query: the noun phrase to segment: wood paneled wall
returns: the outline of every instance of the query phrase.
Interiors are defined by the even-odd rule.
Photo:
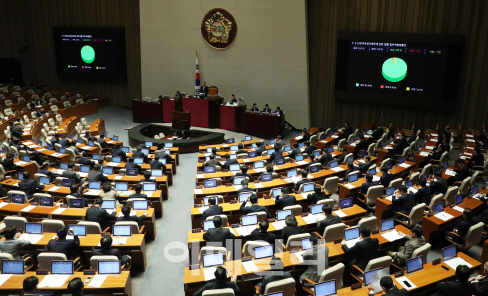
[[[24,81],[45,83],[49,85],[93,94],[99,97],[109,97],[112,105],[123,106],[130,106],[132,98],[141,96],[141,64],[139,12],[139,0],[15,0],[11,1],[3,0],[0,4],[0,10],[3,14],[0,18],[0,58],[21,58]],[[52,27],[125,27],[128,79],[127,83],[108,83],[103,81],[89,82],[79,82],[62,80],[57,77],[55,60]],[[24,39],[29,43],[29,49],[27,53],[19,54],[18,49],[24,45]]]
[[[463,128],[478,128],[481,123],[486,123],[488,115],[488,2],[477,0],[307,0],[310,99],[311,121],[313,126],[327,127],[340,125],[348,119],[354,128],[369,122],[393,123],[400,128],[409,128],[414,124],[421,129],[447,125],[456,126],[460,123]],[[413,106],[406,108],[389,105],[361,103],[335,100],[334,92],[337,39],[339,31],[392,32],[414,33],[465,34],[465,41],[463,65],[461,72],[458,98],[452,111],[423,110]],[[386,113],[383,118],[380,113]]]

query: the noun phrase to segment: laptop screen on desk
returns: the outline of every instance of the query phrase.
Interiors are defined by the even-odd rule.
[[[233,154],[231,154],[229,155],[230,159],[237,159],[237,155]]]
[[[145,146],[148,147],[152,147],[153,146],[153,142],[149,141],[145,141]]]
[[[393,166],[392,162],[387,162],[386,165],[387,169],[390,170],[391,170]]]
[[[112,162],[117,163],[121,163],[121,157],[119,156],[113,156],[112,158]]]
[[[234,138],[230,138],[228,139],[227,140],[227,144],[230,144],[235,143],[235,139]]]
[[[276,141],[273,139],[269,141],[270,146],[271,145],[274,145]]]
[[[399,164],[403,164],[404,162],[404,157],[403,156],[398,158],[400,159],[398,160]]]
[[[301,240],[302,246],[302,250],[307,250],[312,248],[312,244],[311,243],[310,238],[305,238]]]
[[[241,215],[241,220],[242,226],[256,225],[258,222],[257,215],[243,215],[242,217]]]
[[[51,274],[73,274],[73,261],[51,261]]]
[[[113,228],[113,236],[131,236],[131,226],[129,225],[114,225]]]
[[[119,140],[119,136],[113,135],[112,139],[115,141],[118,141]]]
[[[254,169],[256,169],[263,168],[264,166],[264,162],[260,161],[256,162],[254,164]]]
[[[368,170],[368,173],[372,175],[376,175],[376,168],[372,168]]]
[[[329,166],[330,168],[334,168],[338,166],[338,161],[334,160],[334,161],[329,162]]]
[[[281,195],[282,193],[282,188],[276,188],[272,189],[272,196],[275,197],[278,195]]]
[[[148,153],[149,155],[149,149],[147,148],[143,148],[142,147],[141,152],[147,155]]]
[[[115,209],[116,205],[116,204],[115,200],[103,200],[103,202],[101,208],[104,209]]]
[[[92,141],[88,141],[88,146],[93,147],[94,147],[94,142]]]
[[[276,165],[281,165],[285,164],[285,158],[279,158],[275,160]]]
[[[68,226],[69,228],[74,230],[75,233],[79,236],[86,236],[86,225],[76,224],[69,224]]]
[[[323,208],[323,204],[313,204],[315,205],[311,205],[310,208],[311,214],[313,215],[321,213],[323,213],[322,206]]]
[[[224,263],[224,254],[222,253],[216,253],[212,254],[207,254],[202,256],[203,268],[209,267],[223,265]]]
[[[98,261],[98,274],[120,274],[121,272],[121,261]]]
[[[204,183],[204,188],[212,188],[217,187],[217,180],[205,180]]]
[[[99,190],[101,187],[101,181],[89,181],[89,189]]]
[[[407,189],[412,187],[413,185],[413,181],[411,180],[409,180],[405,182],[405,187],[406,185]]]
[[[303,142],[299,142],[301,143],[298,143],[299,148],[303,148],[305,145],[305,143]]]
[[[354,157],[352,156],[350,156],[347,158],[347,162],[353,162],[354,161]]]
[[[97,160],[102,156],[99,154],[92,154],[92,158],[93,160]],[[59,151],[60,153],[64,153],[65,152],[61,152],[61,147]]]
[[[25,204],[25,196],[21,194],[12,194],[11,202],[13,203],[20,204]]]
[[[291,169],[293,170],[288,170],[287,173],[287,177],[290,178],[296,176],[297,176],[297,170],[295,169]]]
[[[40,223],[35,223],[29,222],[25,224],[25,232],[29,234],[42,234],[42,224]]]
[[[137,176],[138,174],[138,169],[126,169],[126,175],[129,176]]]
[[[49,207],[53,207],[54,201],[53,197],[47,196],[40,196],[39,199],[39,204],[40,206]]]
[[[232,164],[229,166],[229,170],[232,172],[236,171],[240,171],[240,164],[238,163],[234,164]]]
[[[325,296],[334,295],[337,293],[336,288],[336,281],[334,280],[329,280],[331,281],[324,282],[317,284],[314,285],[314,292],[315,292],[314,296]]]
[[[359,237],[359,227],[353,227],[355,228],[351,228],[344,230],[345,240],[350,240],[355,239]]]
[[[298,161],[303,161],[304,157],[303,154],[299,154],[297,155],[296,155],[295,159],[298,163]]]
[[[127,191],[128,189],[128,182],[116,182],[115,185],[115,189],[118,191]]]
[[[81,167],[80,165],[80,172],[89,173],[90,169],[90,166],[86,165],[82,165]]]
[[[395,192],[395,187],[391,186],[393,187],[388,187],[386,190],[386,196],[392,196]]]
[[[63,162],[61,163],[60,164],[60,169],[64,170],[68,170],[68,163]]]
[[[386,219],[381,221],[381,231],[383,232],[388,231],[394,229],[394,219],[392,218],[390,219]]]
[[[364,282],[365,286],[366,286],[372,283],[370,277],[375,274],[379,272],[383,268],[379,268],[375,269],[368,271],[364,273]]]
[[[291,151],[292,150],[290,145],[286,145],[283,147],[283,151],[286,152]]]
[[[472,187],[472,194],[474,195],[478,194],[479,190],[478,189],[478,185],[476,185]]]
[[[210,229],[215,228],[215,226],[213,222],[213,220],[208,220],[210,221],[203,221],[203,227],[205,232],[209,230]]]
[[[156,185],[158,184],[154,183],[143,183],[143,191],[156,191],[157,186]]]
[[[102,170],[103,174],[110,175],[114,174],[113,173],[113,168],[111,167],[103,167]]]
[[[83,199],[79,198],[81,199],[75,198],[77,199],[70,199],[69,202],[69,207],[72,208],[76,208],[83,209],[84,207],[84,203]]]
[[[456,195],[455,199],[456,205],[458,205],[462,203],[463,201],[463,195],[461,194],[457,195]]]
[[[457,249],[455,245],[451,245],[453,246],[449,246],[442,249],[443,261],[445,261],[449,259],[457,257]]]
[[[275,151],[275,149],[273,148],[269,148],[271,149],[267,149],[267,154],[268,156],[272,155]]]
[[[255,253],[255,259],[260,259],[264,258],[271,257],[274,255],[273,245],[266,245],[268,246],[257,247],[254,249]]]
[[[423,269],[423,265],[422,256],[418,256],[418,257],[407,260],[406,264],[407,266],[407,274]]]
[[[154,177],[161,177],[163,176],[163,172],[162,169],[152,169],[151,172],[151,176]]]
[[[301,185],[303,186],[302,190],[303,188],[303,192],[309,192],[314,191],[314,188],[315,184],[313,183],[308,183]]]
[[[145,200],[134,200],[133,203],[133,209],[136,210],[147,210],[148,208],[148,202]]]
[[[252,196],[252,192],[241,192],[243,193],[239,193],[239,203],[241,203],[247,200],[248,197]]]
[[[444,211],[444,206],[443,202],[440,202],[434,205],[434,214],[436,214]]]
[[[285,219],[288,215],[292,215],[292,213],[291,209],[287,209],[289,210],[278,210],[277,213],[277,220],[280,221]]]
[[[50,181],[50,178],[48,177],[40,177],[39,181],[41,182],[38,182],[45,185],[49,185]]]
[[[248,154],[248,158],[253,158],[257,157],[257,152],[256,152],[252,151],[254,152],[249,152]]]
[[[138,158],[134,158],[134,163],[137,164],[143,164],[144,160],[144,158],[136,157]]]
[[[355,182],[358,180],[358,173],[354,173],[356,174],[350,174],[349,177],[349,181],[350,183]]]
[[[340,202],[340,208],[341,210],[344,209],[348,208],[353,207],[353,198],[344,198],[346,199],[341,199]]]
[[[272,181],[273,179],[272,174],[264,174],[262,175],[261,176],[261,181],[264,182]]]
[[[165,143],[164,146],[166,148],[173,148],[173,143]]]
[[[3,260],[2,263],[2,274],[16,274],[23,275],[24,273],[24,260]]]
[[[315,173],[319,171],[320,170],[320,166],[319,165],[315,165],[310,167],[310,171],[308,172],[312,173]]]
[[[230,146],[230,151],[238,151],[239,150],[237,145],[234,145]]]

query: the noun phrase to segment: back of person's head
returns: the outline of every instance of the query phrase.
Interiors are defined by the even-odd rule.
[[[214,274],[215,277],[218,282],[226,282],[227,280],[227,272],[226,268],[222,267],[223,266],[218,266],[215,271]]]
[[[418,238],[422,237],[423,231],[421,226],[419,225],[415,225],[412,229],[412,233],[414,233],[417,238]]]
[[[223,222],[222,223],[222,219],[221,217],[217,215],[218,216],[214,216],[213,218],[214,226],[217,228],[221,227]]]
[[[273,256],[270,262],[270,266],[272,270],[283,270],[283,263],[281,259],[279,257]]]
[[[238,145],[238,149],[243,149],[244,147],[242,143],[239,143]]]
[[[155,155],[154,157],[154,161],[159,161],[160,158],[159,155]]]
[[[90,155],[91,154],[87,151],[84,151],[82,154],[83,157],[89,157]]]
[[[121,146],[120,143],[116,143],[118,144],[115,144],[115,149],[120,149]]]
[[[14,225],[15,226],[10,226],[5,228],[4,233],[5,240],[6,239],[13,239],[15,237],[17,230],[16,226]]]
[[[293,148],[298,148],[298,146],[299,146],[297,142],[296,142],[292,144]]]
[[[373,175],[369,173],[367,173],[366,176],[366,181],[368,182],[372,182],[373,179]]]
[[[112,244],[113,240],[111,236],[103,236],[100,241],[100,247],[101,245],[102,249],[107,250],[111,249]]]
[[[309,141],[305,141],[305,146],[309,147],[311,145]]]
[[[310,237],[310,241],[311,241],[313,245],[318,245],[318,242],[321,238],[315,233],[313,233]]]
[[[473,218],[473,214],[471,209],[469,208],[465,208],[463,212],[463,216],[464,214],[467,220],[471,220]]]
[[[23,176],[24,180],[26,180],[30,179],[31,174],[29,173],[31,172],[26,171],[24,173],[23,171]]]
[[[217,150],[217,148],[216,147],[212,147],[212,154],[216,154]]]
[[[73,295],[78,295],[83,293],[84,288],[84,284],[82,280],[78,277],[74,278],[69,282],[67,289],[68,287],[68,292],[72,294]]]
[[[351,161],[348,161],[347,165],[348,167],[348,169],[353,169],[354,165],[355,164]]]
[[[62,134],[61,138],[62,136],[62,139],[66,139],[67,137],[67,135],[66,134]],[[101,138],[103,135],[100,135]]]
[[[267,232],[268,228],[269,228],[269,224],[266,219],[264,219],[259,223],[259,227],[262,233],[263,232]]]
[[[134,162],[134,158],[133,157],[129,157],[128,160],[128,162],[133,163]]]
[[[302,178],[306,178],[308,176],[308,172],[306,170],[302,170],[301,174]]]
[[[405,193],[407,193],[408,190],[406,186],[405,185],[401,185],[403,186],[400,186],[399,191]]]
[[[151,171],[147,170],[144,172],[144,178],[146,179],[150,179],[151,177]]]
[[[250,198],[251,199],[249,199],[252,204],[254,204],[258,203],[258,198],[257,194],[255,194],[253,193]]]
[[[101,165],[103,165],[104,161],[104,160],[101,156],[98,160],[98,164]]]
[[[384,277],[380,279],[380,286],[386,290],[387,291],[388,291],[395,286],[394,285],[392,278],[388,276],[384,276]]]
[[[105,192],[107,192],[111,191],[112,187],[111,183],[109,181],[105,182],[102,186],[102,190]]]
[[[426,178],[424,177],[420,177],[418,183],[419,181],[419,185],[422,187],[425,187],[427,182]]]
[[[241,166],[241,172],[244,174],[246,174],[248,170],[248,168],[245,164],[244,166]]]
[[[332,207],[328,204],[324,204],[322,208],[323,212],[327,215],[331,215],[332,213]]]
[[[23,289],[24,295],[27,294],[33,294],[36,292],[38,283],[39,283],[39,279],[35,276],[31,276],[26,278],[23,280]]]
[[[136,149],[136,151],[140,152],[142,149],[142,147],[138,146]]]
[[[470,276],[471,272],[468,266],[466,265],[458,265],[456,269],[456,276],[459,282],[467,282]]]
[[[457,160],[458,165],[459,164],[464,165],[465,164],[465,160],[460,158]]]
[[[248,184],[248,183],[247,179],[245,179],[241,181],[241,185],[243,186],[247,186]]]
[[[230,155],[229,154],[225,154],[224,157],[224,158],[228,160],[229,158],[230,160]]]
[[[282,190],[281,189],[283,195],[288,194],[289,193],[289,189],[287,187],[283,187]]]
[[[79,185],[75,183],[73,183],[70,187],[70,192],[73,193],[78,192],[79,188]]]
[[[208,200],[208,204],[214,206],[212,205],[216,205],[216,198],[214,197],[210,197]]]
[[[94,166],[94,170],[96,171],[100,171],[101,170],[101,166],[97,164],[97,165]]]
[[[256,146],[259,147],[263,146],[262,145],[262,144],[259,140],[257,143],[256,141]]]
[[[441,174],[440,170],[437,170],[434,174],[434,176],[439,177],[439,178],[442,177],[442,172]]]
[[[384,174],[388,173],[388,168],[386,166],[382,166],[381,169],[381,170],[383,173]]]
[[[275,144],[274,146],[274,150],[276,151],[279,151],[280,148],[279,145]]]
[[[317,185],[314,186],[314,191],[316,194],[320,194],[322,190],[321,186]]]
[[[364,238],[369,237],[370,237],[371,232],[371,228],[370,227],[366,225],[362,225],[361,227],[360,225],[360,232]]]
[[[12,152],[8,152],[7,155],[7,159],[13,159],[14,157],[14,153]]]
[[[266,166],[266,170],[268,173],[272,173],[273,171],[273,164],[269,164]]]
[[[71,142],[70,140],[70,145],[76,147],[77,143],[77,141],[76,140],[72,140]],[[120,148],[120,145],[119,146]]]
[[[139,183],[135,185],[135,191],[137,192],[141,192],[141,191],[143,187],[142,183]]]
[[[216,157],[212,154],[210,156],[209,154],[209,159],[212,160]]]
[[[129,217],[130,215],[131,209],[129,205],[127,204],[123,204],[125,205],[121,208],[123,209],[121,210],[124,216]]]
[[[297,220],[296,219],[293,215],[290,215],[286,216],[285,220],[285,224],[288,226],[297,226],[298,224]]]
[[[102,205],[103,203],[103,199],[101,198],[95,198],[94,203],[94,205]]]
[[[65,239],[68,233],[69,228],[67,227],[69,226],[62,226],[57,229],[57,236],[61,239]]]

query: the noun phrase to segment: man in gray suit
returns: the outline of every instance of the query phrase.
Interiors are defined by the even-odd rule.
[[[209,156],[210,159],[203,164],[204,168],[206,166],[221,166],[220,162],[217,160],[216,160],[214,155],[212,154],[210,155]]]
[[[306,252],[303,256],[304,263],[310,262],[311,263],[300,277],[300,279],[304,286],[309,287],[314,286],[309,282],[303,280],[307,278],[314,282],[318,282],[323,271],[327,268],[329,263],[328,258],[329,248],[325,245],[321,245],[320,241],[320,237],[316,234],[312,234],[310,238],[313,248],[306,250]]]
[[[0,241],[0,251],[4,253],[8,253],[12,255],[16,261],[17,260],[21,259],[21,254],[19,253],[20,249],[31,244],[30,241],[18,239],[21,235],[20,233],[17,233],[17,226],[12,226],[5,228],[4,233],[5,240]]]
[[[399,248],[398,252],[389,251],[388,253],[393,259],[395,264],[399,266],[406,266],[406,260],[411,258],[412,254],[417,248],[422,247],[426,243],[425,239],[422,235],[423,231],[420,225],[415,225],[411,231],[411,235],[404,235],[407,240],[404,247]]]

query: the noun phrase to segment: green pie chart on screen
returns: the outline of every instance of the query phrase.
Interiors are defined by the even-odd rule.
[[[406,77],[407,73],[407,65],[404,60],[394,57],[388,59],[383,63],[382,70],[382,74],[385,79],[391,82],[398,82],[402,80]]]
[[[84,62],[89,64],[95,61],[95,52],[93,48],[90,46],[86,45],[82,47],[81,52],[81,57]]]

